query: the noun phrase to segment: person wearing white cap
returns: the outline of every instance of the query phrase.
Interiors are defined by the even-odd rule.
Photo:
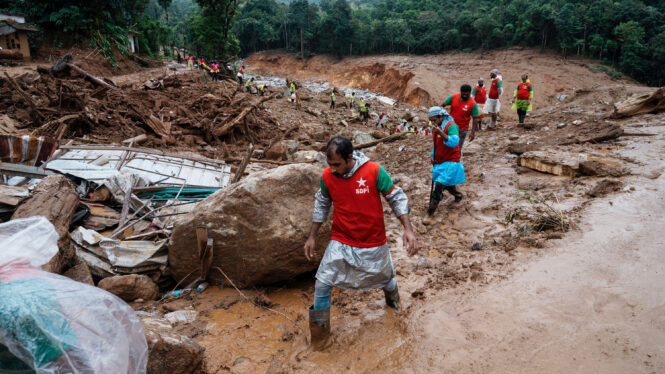
[[[490,71],[490,78],[492,79],[489,92],[487,101],[483,109],[483,113],[490,113],[492,118],[489,127],[492,129],[496,127],[497,117],[500,110],[501,105],[500,100],[503,92],[502,83],[502,79],[497,68]]]
[[[452,117],[440,106],[430,107],[428,114],[429,118],[432,122],[433,148],[431,153],[432,171],[432,187],[429,206],[427,212],[429,216],[433,215],[443,197],[443,193],[444,189],[454,196],[454,201],[457,202],[461,201],[463,196],[461,192],[457,191],[455,186],[465,182],[465,178],[464,167],[461,161],[459,144],[460,140],[459,135],[459,130]]]

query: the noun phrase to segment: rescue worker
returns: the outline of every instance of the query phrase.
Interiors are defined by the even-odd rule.
[[[198,62],[198,67],[199,69],[203,69],[206,65],[206,63],[205,59],[201,57],[201,58],[198,59],[197,64]]]
[[[491,122],[489,126],[490,129],[494,129],[496,126],[498,114],[500,110],[500,99],[503,93],[502,82],[502,78],[499,74],[499,72],[497,69],[493,69],[490,73],[490,78],[492,79],[488,96],[488,98],[484,106],[483,111],[485,113],[491,113]]]
[[[210,65],[210,70],[213,81],[218,81],[219,77],[220,68],[219,65],[216,60]]]
[[[243,65],[238,69],[237,76],[238,81],[241,85],[243,83],[244,71],[244,65]]]
[[[354,108],[355,100],[355,94],[353,91],[349,97],[348,96],[349,108],[352,109]]]
[[[334,87],[331,93],[331,96],[330,109],[335,109],[335,103],[336,99],[335,90]]]
[[[254,78],[252,77],[246,81],[245,86],[247,93],[251,93],[251,87],[253,84]]]
[[[486,102],[487,97],[486,92],[486,88],[484,84],[484,80],[482,77],[478,77],[477,85],[472,89],[471,96],[476,102],[480,106],[484,105]]]
[[[260,96],[264,96],[265,84],[261,84],[256,86],[257,90],[257,95]]]
[[[383,128],[385,128],[385,124],[387,120],[387,119],[384,113],[380,113],[379,117],[377,119],[376,127],[380,126],[379,125]]]
[[[479,118],[480,114],[477,104],[473,98],[471,98],[471,85],[465,84],[460,87],[460,92],[450,96],[443,101],[442,107],[450,106],[450,113],[459,129],[459,148],[462,149],[462,148],[468,132],[469,134],[469,140],[472,141],[475,136],[475,131],[478,127],[477,118]],[[469,130],[469,124],[472,120],[471,130]]]
[[[460,155],[459,138],[459,130],[452,117],[446,112],[444,108],[435,106],[430,108],[428,112],[428,116],[433,123],[432,131],[433,143],[433,148],[431,154],[433,191],[430,197],[430,201],[427,213],[430,217],[433,215],[443,197],[443,193],[444,189],[454,196],[454,201],[458,202],[462,200],[463,196],[461,192],[457,191],[455,186],[465,182],[464,167],[461,161]]]
[[[193,68],[193,64],[194,60],[193,56],[189,55],[188,55],[186,59],[187,61],[187,66],[189,70],[192,70]]]
[[[532,111],[532,106],[531,101],[533,97],[533,86],[528,77],[528,74],[523,74],[521,77],[522,81],[518,84],[516,90],[515,88],[512,104],[512,109],[517,111],[519,124],[523,124],[526,117],[527,111]]]
[[[367,125],[367,121],[369,120],[369,115],[370,105],[369,103],[365,103],[363,102],[361,107],[360,108],[360,116],[363,122],[363,124]]]
[[[296,87],[293,81],[291,81],[289,88],[289,93],[293,95],[296,91]]]
[[[309,309],[309,323],[312,343],[315,349],[321,349],[327,342],[330,332],[330,308],[332,287],[361,290],[382,288],[387,306],[399,310],[399,295],[392,260],[387,242],[381,196],[385,198],[404,227],[403,244],[409,257],[418,253],[418,244],[409,219],[408,198],[401,188],[395,186],[387,172],[378,164],[370,161],[362,152],[354,151],[351,141],[341,136],[332,137],[326,147],[327,166],[320,180],[320,188],[315,195],[315,202],[310,233],[304,247],[305,256],[312,262],[316,257],[315,242],[317,234],[333,206],[332,236],[317,270],[313,304]]]

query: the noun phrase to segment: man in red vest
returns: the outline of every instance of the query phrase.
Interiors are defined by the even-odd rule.
[[[187,59],[186,57],[188,69],[191,70],[193,69],[193,64],[194,60],[193,56],[189,55],[188,55]]]
[[[489,92],[487,101],[483,109],[484,113],[491,113],[491,122],[489,126],[492,129],[496,127],[497,117],[500,110],[500,98],[503,92],[502,83],[502,78],[499,74],[499,72],[497,69],[493,69],[490,73],[490,78],[492,79]]]
[[[486,88],[484,85],[484,79],[481,77],[478,78],[477,84],[473,89],[471,95],[471,97],[475,100],[477,104],[482,105],[486,103],[487,96],[486,92]]]
[[[455,186],[465,182],[465,177],[464,168],[460,158],[459,135],[459,130],[452,117],[441,107],[431,107],[428,112],[428,115],[433,124],[432,130],[433,140],[433,148],[431,153],[432,171],[432,179],[434,186],[427,212],[429,216],[433,215],[443,197],[444,189],[454,196],[454,201],[457,202],[461,201],[463,196],[461,192],[457,191]],[[431,223],[431,221],[422,221],[426,224]]]
[[[465,84],[460,87],[460,92],[450,96],[443,101],[442,107],[450,106],[450,113],[458,127],[459,131],[459,148],[462,149],[465,140],[468,132],[470,142],[475,138],[475,131],[479,125],[476,120],[480,115],[477,103],[471,96],[471,85]],[[473,120],[471,129],[469,133],[469,124],[473,117]]]
[[[533,97],[533,86],[529,79],[527,74],[523,74],[521,77],[522,81],[518,85],[514,92],[513,104],[512,109],[517,111],[518,116],[518,120],[520,124],[524,123],[527,112],[532,110],[531,101]]]
[[[326,154],[329,167],[325,169],[320,181],[320,189],[316,192],[311,231],[304,247],[305,256],[311,261],[315,258],[315,239],[320,227],[327,217],[333,205],[332,236],[317,271],[314,296],[314,305],[309,308],[311,341],[315,349],[321,349],[327,342],[330,331],[330,295],[332,287],[347,289],[383,289],[387,305],[397,310],[399,306],[399,295],[392,260],[387,243],[381,195],[385,198],[404,227],[403,245],[410,257],[418,253],[418,245],[409,218],[408,198],[401,188],[395,186],[387,172],[378,164],[370,161],[362,152],[354,151],[352,143],[342,136],[335,136],[328,142]]]

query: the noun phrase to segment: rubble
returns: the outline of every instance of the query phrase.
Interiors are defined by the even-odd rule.
[[[115,276],[102,279],[97,286],[115,295],[128,302],[139,299],[148,300],[156,300],[160,295],[158,287],[148,276],[132,274],[130,275]]]
[[[89,268],[86,263],[81,263],[72,267],[62,275],[78,282],[84,283],[93,286],[95,285]]]
[[[654,113],[665,110],[665,87],[661,87],[653,92],[653,93],[637,96],[616,104],[614,111],[610,117],[615,119],[624,118],[641,114]]]
[[[248,176],[236,184],[217,192],[199,204],[196,210],[182,218],[175,227],[169,243],[168,256],[172,274],[175,279],[186,284],[198,276],[196,269],[200,266],[197,245],[196,228],[207,227],[209,237],[214,239],[214,255],[208,279],[215,284],[227,283],[222,274],[213,268],[220,267],[238,287],[249,287],[253,285],[277,282],[314,269],[318,266],[318,261],[307,261],[302,249],[311,224],[313,197],[318,188],[321,171],[320,167],[304,164],[295,164],[280,167],[261,173]],[[317,241],[318,259],[322,256],[329,237],[330,223],[322,226]]]
[[[547,151],[529,151],[522,154],[518,159],[518,165],[543,172],[560,176],[575,177],[578,167],[578,160],[567,153],[549,150]]]
[[[591,197],[601,197],[614,192],[621,190],[623,188],[623,184],[621,181],[610,179],[602,179],[592,188],[586,194]]]
[[[179,334],[172,330],[172,327],[168,320],[162,318],[151,316],[141,316],[141,321],[143,325],[148,345],[148,358],[147,373],[152,374],[173,373],[188,374],[197,372],[203,358],[203,348],[190,338]]]

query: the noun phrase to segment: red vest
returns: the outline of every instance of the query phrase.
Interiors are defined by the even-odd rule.
[[[521,82],[518,84],[518,88],[517,99],[520,100],[528,100],[530,95],[530,91],[531,83],[529,82],[525,83]]]
[[[384,245],[387,240],[385,230],[383,207],[380,194],[376,185],[380,166],[374,162],[368,161],[357,170],[352,177],[347,179],[332,175],[330,166],[324,170],[322,178],[333,202],[332,239],[351,246],[364,248]]]
[[[486,88],[484,85],[483,87],[475,86],[476,93],[475,97],[475,101],[479,104],[484,104],[486,101]]]
[[[460,131],[468,130],[471,117],[471,111],[476,102],[473,98],[469,98],[466,102],[461,100],[461,93],[457,93],[452,96],[451,109],[450,115],[452,116],[458,126]]]
[[[437,134],[433,134],[433,142],[436,143],[434,156],[436,165],[445,162],[461,162],[459,145],[453,148],[451,148],[443,144],[443,138]],[[448,129],[451,124],[455,124],[451,120],[444,129],[444,133],[448,135]]]
[[[243,68],[239,68],[238,74],[243,74]]]
[[[210,68],[212,72],[219,72],[219,65],[215,63],[214,63],[212,64],[211,64]]]
[[[498,77],[492,80],[489,95],[489,99],[498,99],[499,97],[497,84],[500,80]]]

